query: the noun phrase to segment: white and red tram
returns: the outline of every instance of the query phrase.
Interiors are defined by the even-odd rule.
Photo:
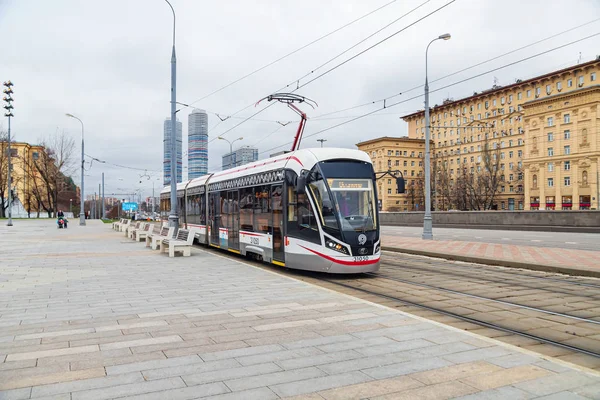
[[[290,268],[335,273],[373,272],[379,269],[380,255],[380,233],[374,170],[367,154],[359,150],[324,148],[299,150],[177,184],[178,210],[181,227],[195,227],[199,229],[198,241],[202,244],[257,258],[276,265]],[[161,215],[166,221],[170,208],[170,186],[161,191]]]

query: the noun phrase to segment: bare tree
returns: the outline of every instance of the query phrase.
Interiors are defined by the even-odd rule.
[[[67,136],[63,133],[57,133],[47,139],[42,141],[41,144],[46,150],[40,153],[37,160],[32,160],[33,167],[29,170],[40,178],[31,180],[33,184],[32,191],[33,197],[37,200],[39,205],[47,212],[49,217],[53,216],[57,212],[59,199],[59,193],[66,191],[72,191],[73,187],[69,183],[69,177],[75,170],[76,166],[74,158],[75,143],[73,139]]]

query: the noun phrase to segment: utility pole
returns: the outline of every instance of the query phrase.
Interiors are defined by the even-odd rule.
[[[105,194],[104,177],[104,173],[102,173],[102,219],[106,219],[106,215],[105,210],[106,210],[105,203]]]
[[[323,143],[327,141],[327,139],[317,139],[318,142],[320,142],[321,146],[319,147],[323,148]]]
[[[12,204],[13,200],[12,191],[12,180],[11,171],[12,167],[11,160],[11,117],[14,117],[12,110],[13,109],[12,102],[13,100],[11,96],[13,92],[12,88],[13,84],[10,80],[2,84],[6,87],[2,92],[7,95],[3,99],[6,103],[3,107],[6,111],[5,116],[8,117],[8,169],[7,173],[8,193],[8,219],[7,226],[13,226],[12,217]]]

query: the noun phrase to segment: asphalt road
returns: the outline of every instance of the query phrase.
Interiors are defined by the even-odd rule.
[[[600,234],[592,233],[550,232],[522,231],[490,230],[461,229],[449,228],[433,228],[434,240],[446,240],[512,244],[540,247],[546,247],[576,249],[583,250],[600,251]],[[423,227],[382,226],[382,234],[387,235],[401,237],[421,237]]]

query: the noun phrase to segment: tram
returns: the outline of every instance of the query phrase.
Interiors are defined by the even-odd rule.
[[[198,243],[289,268],[336,273],[357,273],[378,271],[380,262],[380,233],[374,170],[368,155],[362,151],[347,149],[316,148],[298,150],[274,157],[204,176],[177,185],[178,212],[182,228],[196,228]],[[165,187],[160,193],[161,219],[167,220],[170,209],[170,187]]]

